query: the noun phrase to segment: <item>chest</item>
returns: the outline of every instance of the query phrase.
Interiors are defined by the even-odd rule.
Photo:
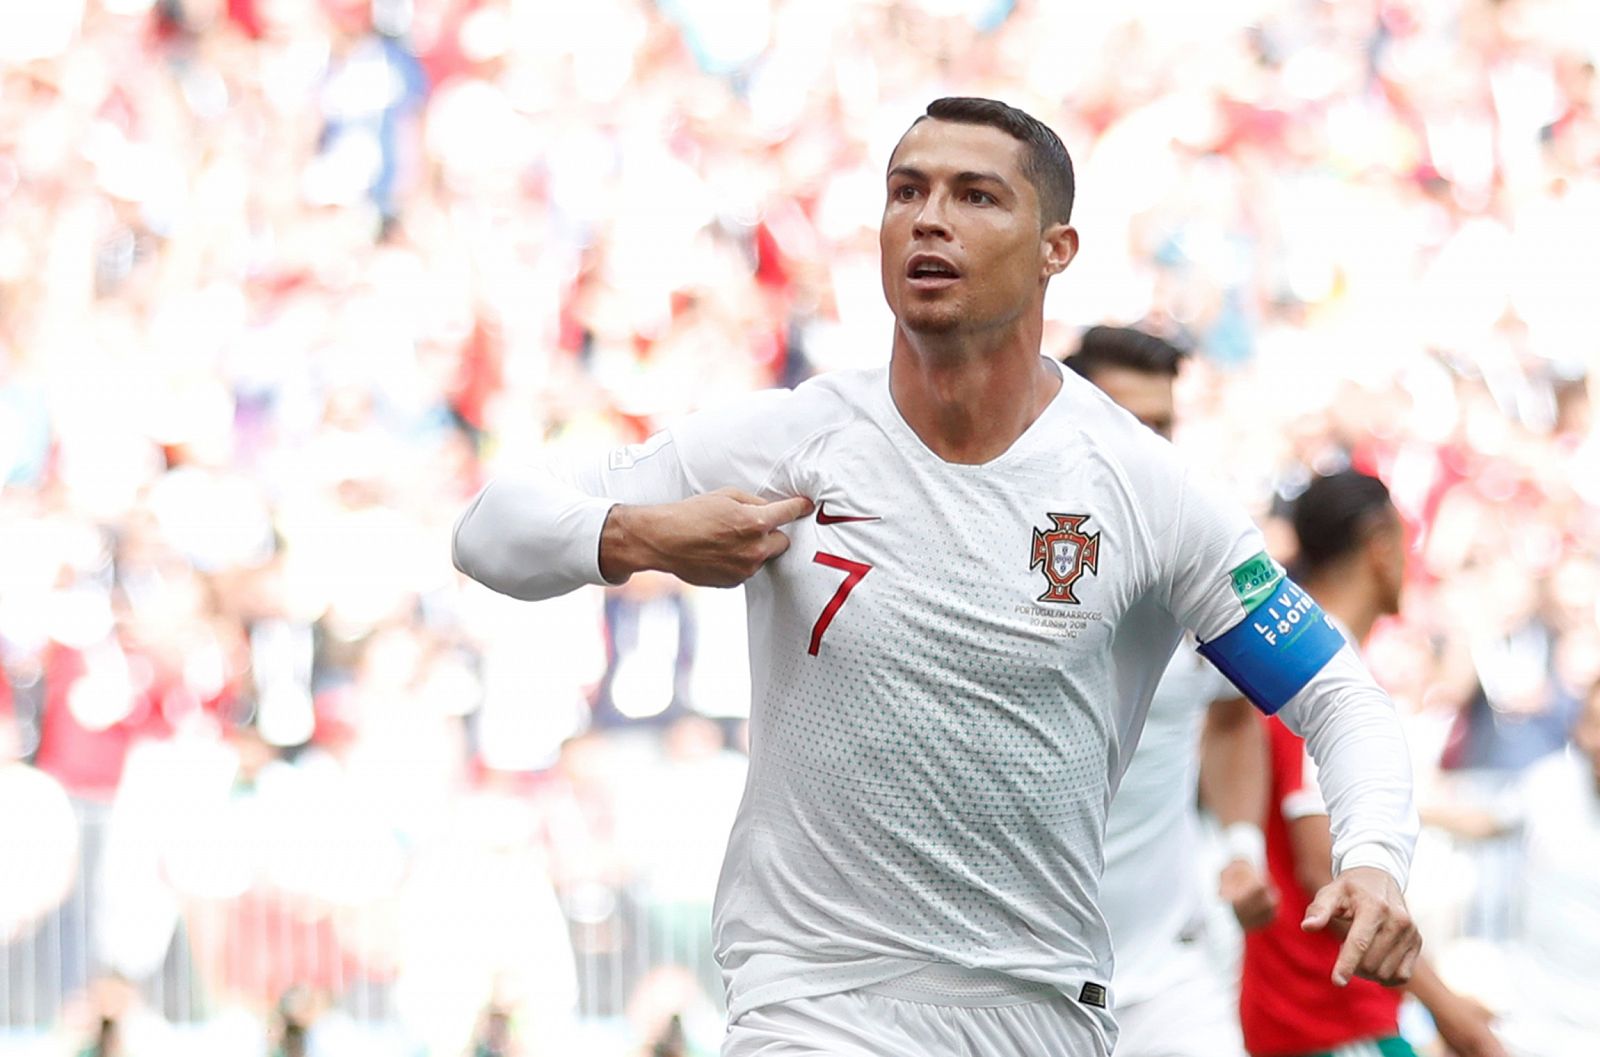
[[[1147,548],[1125,491],[1109,468],[1096,460],[1041,454],[996,467],[956,467],[910,458],[880,437],[856,435],[825,447],[798,469],[795,484],[814,499],[815,512],[789,528],[791,549],[770,567],[775,625],[810,657],[883,661],[887,653],[938,666],[959,657],[980,656],[1002,663],[1009,658],[1023,668],[1077,663],[1105,654],[1122,613],[1150,584]]]

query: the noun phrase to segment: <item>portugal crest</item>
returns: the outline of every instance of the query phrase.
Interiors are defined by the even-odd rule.
[[[1081,528],[1090,515],[1048,513],[1054,527],[1047,529],[1035,528],[1033,532],[1030,569],[1041,568],[1048,581],[1048,588],[1036,601],[1077,605],[1080,601],[1073,592],[1073,586],[1085,572],[1097,573],[1100,532],[1086,533]]]

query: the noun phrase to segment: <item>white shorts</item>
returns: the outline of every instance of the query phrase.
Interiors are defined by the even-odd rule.
[[[1114,1010],[1119,1029],[1116,1057],[1243,1057],[1245,1052],[1239,1023],[1237,994],[1199,950],[1175,952],[1182,959],[1186,971],[1160,992],[1139,1002],[1119,1006]]]
[[[751,1010],[729,1026],[721,1057],[1109,1057],[1110,1047],[1093,1015],[1053,988],[985,973],[992,983],[975,987],[930,985],[927,972],[908,978],[848,992],[785,1001]]]

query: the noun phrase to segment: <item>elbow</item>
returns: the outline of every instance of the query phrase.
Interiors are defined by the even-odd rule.
[[[519,578],[514,571],[516,563],[509,558],[504,543],[497,543],[496,535],[483,524],[483,519],[476,517],[481,496],[458,519],[452,531],[451,557],[454,567],[465,576],[499,593],[529,601],[534,596],[520,589]]]
[[[477,570],[480,566],[475,553],[475,538],[472,532],[472,519],[481,495],[457,518],[451,533],[451,557],[454,567],[461,573],[475,580],[482,580]]]

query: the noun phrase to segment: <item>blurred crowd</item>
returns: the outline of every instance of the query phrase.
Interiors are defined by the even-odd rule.
[[[205,1053],[712,1054],[720,1038],[717,979],[704,957],[711,886],[740,787],[747,684],[741,598],[650,578],[532,606],[489,595],[451,570],[451,521],[488,473],[542,448],[635,442],[698,405],[888,356],[875,241],[885,160],[900,132],[936,95],[994,95],[1058,129],[1076,160],[1082,253],[1047,302],[1047,349],[1059,355],[1093,322],[1140,323],[1196,350],[1182,383],[1179,444],[1237,491],[1292,561],[1280,511],[1312,474],[1354,464],[1387,480],[1414,540],[1405,612],[1378,633],[1369,660],[1406,715],[1427,808],[1492,805],[1531,763],[1563,748],[1578,702],[1600,675],[1600,437],[1591,408],[1600,362],[1591,309],[1600,263],[1600,8],[1587,0],[1233,0],[1204,4],[951,0],[0,0],[0,848],[0,1025],[47,1053],[176,1054],[175,1025],[206,1024]],[[1435,945],[1508,938],[1514,847],[1428,831],[1412,894]]]

